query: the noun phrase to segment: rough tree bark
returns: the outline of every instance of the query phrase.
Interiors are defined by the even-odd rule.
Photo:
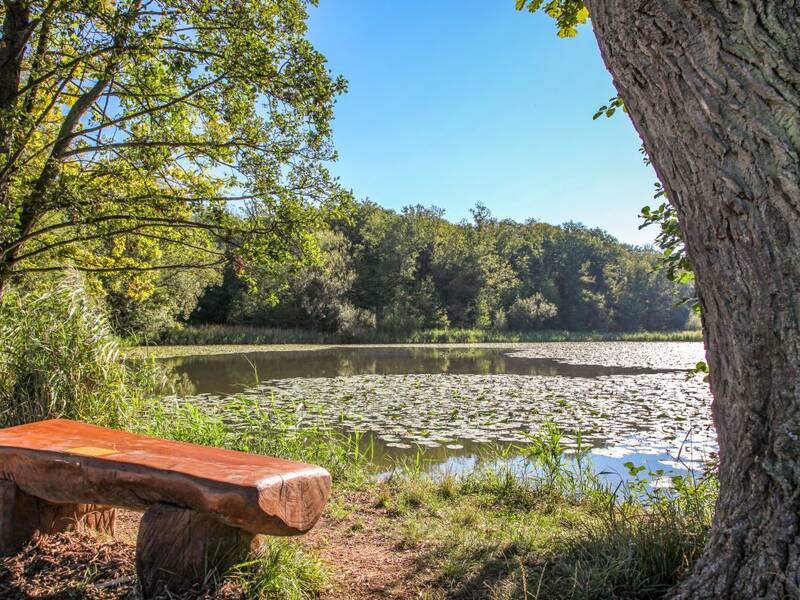
[[[14,125],[14,114],[17,104],[24,52],[30,33],[30,8],[26,2],[12,1],[6,3],[0,42],[0,167],[4,166],[11,149]],[[6,242],[0,231],[0,298],[7,285],[10,272],[10,264],[4,246]],[[0,211],[10,211],[9,194],[9,181],[0,177]]]
[[[676,598],[800,598],[800,8],[794,0],[586,0],[602,54],[680,220],[696,274],[714,397],[713,412],[720,444],[720,494],[709,543],[687,580],[673,593]]]

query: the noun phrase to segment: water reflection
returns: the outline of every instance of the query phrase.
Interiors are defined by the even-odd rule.
[[[678,369],[584,364],[569,364],[550,358],[533,358],[511,355],[512,350],[508,348],[466,348],[382,347],[377,348],[327,347],[319,350],[277,351],[183,357],[163,360],[181,377],[185,376],[195,386],[195,393],[230,394],[257,385],[263,381],[304,377],[329,378],[365,375],[440,374],[516,375],[588,378],[613,375],[630,375],[674,372]]]

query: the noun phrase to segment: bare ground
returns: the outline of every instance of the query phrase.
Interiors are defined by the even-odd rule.
[[[400,599],[425,597],[428,591],[425,569],[418,564],[419,547],[412,549],[404,548],[390,532],[387,524],[393,515],[385,509],[376,507],[368,494],[361,492],[348,494],[346,501],[358,507],[357,516],[355,512],[343,518],[334,519],[326,515],[304,541],[319,554],[331,570],[330,586],[320,597],[325,600],[366,599]]]
[[[104,538],[86,533],[62,534],[35,539],[17,555],[0,561],[0,598],[7,600],[39,599],[44,600],[134,600],[138,598],[135,588],[134,549],[140,514],[128,511],[118,511],[115,539]],[[375,507],[367,493],[353,492],[345,497],[342,505],[355,507],[336,518],[326,513],[312,532],[302,539],[302,543],[323,561],[330,574],[328,585],[319,596],[322,600],[432,598],[426,571],[418,563],[418,554],[422,548],[406,549],[391,534],[389,523],[392,516],[386,509]],[[236,585],[227,584],[214,592],[196,593],[189,597],[211,600],[231,600],[244,597]]]

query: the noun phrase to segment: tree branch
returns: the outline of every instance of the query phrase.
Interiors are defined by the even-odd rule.
[[[199,269],[215,267],[224,265],[228,259],[221,259],[207,263],[186,263],[162,265],[114,267],[88,267],[77,265],[70,265],[69,268],[73,268],[79,271],[95,273],[124,272],[143,272],[178,269]],[[51,272],[63,270],[69,267],[65,265],[57,265],[59,266],[39,267],[25,267],[16,269],[12,268],[9,272],[13,275],[17,275],[29,273]]]

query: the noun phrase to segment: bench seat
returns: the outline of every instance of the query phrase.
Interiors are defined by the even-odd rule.
[[[38,422],[0,430],[0,478],[12,481],[26,493],[54,503],[96,503],[144,510],[157,503],[171,504],[213,515],[224,523],[255,534],[290,535],[306,533],[316,522],[326,503],[331,483],[329,473],[322,468],[302,463],[222,449],[159,439],[67,420],[58,419]]]
[[[95,514],[94,523],[113,523],[113,506],[146,511],[137,542],[137,566],[146,596],[194,579],[178,572],[178,579],[157,575],[209,563],[210,542],[216,544],[213,551],[240,549],[251,542],[254,534],[297,535],[307,532],[318,520],[330,494],[331,478],[326,470],[316,466],[269,457],[149,437],[58,418],[0,430],[0,546],[17,547],[36,531],[43,533],[63,529],[64,514],[79,518]]]

